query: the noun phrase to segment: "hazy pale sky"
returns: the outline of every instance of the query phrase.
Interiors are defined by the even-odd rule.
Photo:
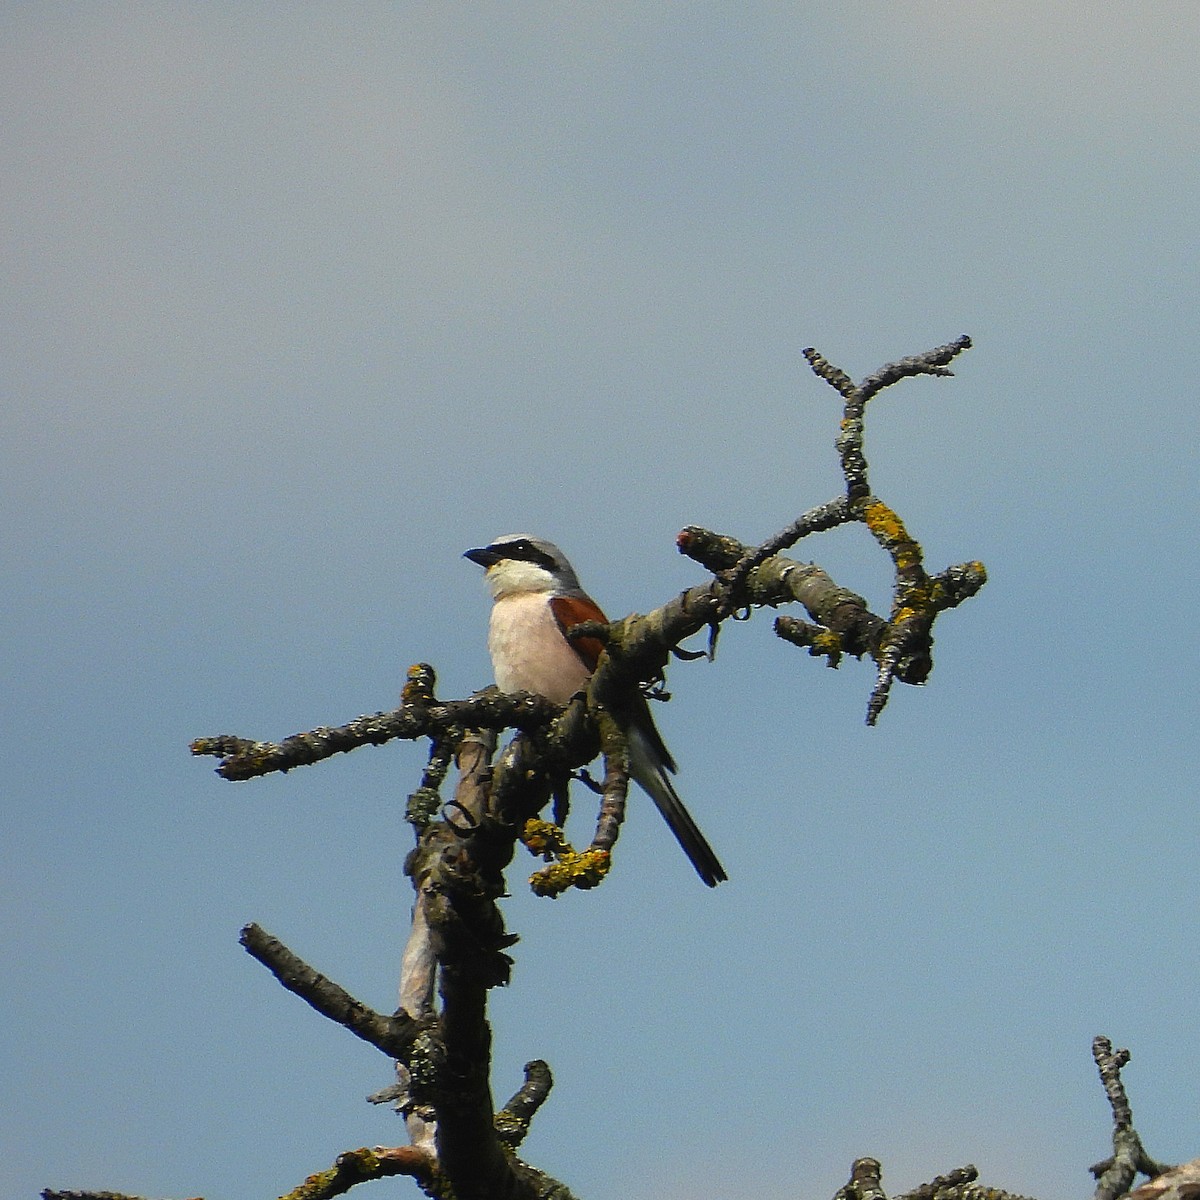
[[[733,878],[711,894],[698,884],[649,804],[634,802],[611,878],[597,892],[538,903],[515,866],[507,917],[521,939],[512,986],[494,997],[497,1095],[509,1095],[527,1058],[546,1057],[559,1082],[524,1151],[587,1198],[832,1195],[858,1154],[879,1157],[891,1192],[971,1161],[989,1183],[1049,1199],[1091,1193],[1088,1166],[1109,1152],[1110,1116],[1089,1055],[1096,1032],[1134,1051],[1126,1079],[1146,1148],[1167,1162],[1198,1155],[1200,939],[1190,874],[1200,849],[1196,738],[1197,288],[1200,281],[1200,12],[1195,5],[973,4],[117,4],[0,3],[0,650],[4,656],[0,1196],[84,1186],[159,1196],[276,1196],[350,1147],[404,1140],[397,1118],[362,1101],[389,1081],[388,1063],[288,995],[236,945],[239,926],[255,919],[369,1004],[392,1008],[409,903],[403,800],[418,781],[423,749],[389,745],[281,778],[229,786],[185,750],[192,737],[226,731],[271,739],[393,705],[408,663],[432,661],[447,698],[488,683],[483,584],[461,550],[516,528],[553,538],[613,615],[651,608],[704,576],[672,547],[678,528],[697,522],[754,542],[836,492],[836,394],[810,374],[799,351],[811,344],[854,375],[969,332],[954,380],[913,380],[882,395],[867,419],[873,485],[923,541],[932,567],[980,557],[991,574],[981,597],[940,622],[930,685],[897,690],[877,729],[862,724],[872,672],[851,661],[833,673],[772,637],[768,612],[725,632],[716,664],[677,664],[659,723],[682,768],[678,786]],[[798,548],[886,610],[888,565],[859,529]]]

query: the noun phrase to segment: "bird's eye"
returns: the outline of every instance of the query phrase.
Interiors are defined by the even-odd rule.
[[[526,537],[500,543],[496,543],[493,548],[502,558],[526,562],[540,567],[552,573],[556,570],[556,564],[552,555],[548,554]]]

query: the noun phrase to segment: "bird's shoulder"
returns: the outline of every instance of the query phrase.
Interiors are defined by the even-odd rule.
[[[558,595],[550,597],[548,604],[560,628],[565,632],[580,624],[593,621],[607,624],[607,617],[595,602],[585,595]],[[604,648],[599,639],[584,637],[572,640],[572,647],[590,670],[594,669]]]

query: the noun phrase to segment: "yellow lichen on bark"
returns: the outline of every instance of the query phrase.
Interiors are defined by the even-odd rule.
[[[902,521],[891,508],[877,498],[863,508],[863,520],[872,534],[893,559],[899,572],[908,574],[921,569],[922,553],[920,546],[908,533]]]
[[[585,890],[597,886],[607,874],[611,865],[611,857],[607,850],[590,849],[581,853],[570,852],[563,854],[559,861],[534,873],[530,878],[530,885],[535,894],[554,898],[573,887]]]

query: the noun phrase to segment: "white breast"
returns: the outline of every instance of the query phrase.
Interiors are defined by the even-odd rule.
[[[543,593],[515,593],[494,601],[490,620],[488,645],[497,685],[504,692],[529,691],[538,693],[557,703],[563,703],[585,686],[590,673],[563,635]]]

